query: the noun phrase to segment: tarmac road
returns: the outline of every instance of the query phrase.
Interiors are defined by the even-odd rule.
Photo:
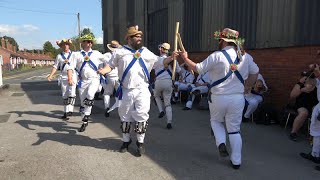
[[[188,111],[182,111],[183,104],[173,105],[174,119],[173,130],[165,129],[166,123],[165,118],[159,119],[157,109],[152,100],[149,124],[145,141],[146,153],[143,157],[135,157],[135,143],[131,144],[127,153],[119,153],[118,150],[121,145],[120,121],[116,111],[111,112],[111,116],[107,120],[104,116],[103,105],[101,100],[96,101],[90,123],[85,132],[81,133],[77,131],[81,124],[80,114],[78,112],[66,122],[59,118],[63,112],[62,101],[59,88],[56,81],[50,82],[46,81],[45,72],[49,73],[48,69],[38,71],[9,79],[4,79],[5,84],[12,83],[9,89],[0,93],[0,179],[134,179],[154,180],[163,179],[196,179],[225,180],[268,180],[272,179],[291,180],[308,180],[319,179],[320,172],[313,170],[315,164],[299,157],[299,152],[306,152],[310,151],[310,146],[304,135],[300,136],[300,141],[296,142],[290,141],[287,136],[288,132],[278,125],[265,126],[252,123],[246,123],[242,125],[243,150],[243,161],[240,170],[233,170],[230,166],[228,158],[220,158],[213,138],[210,134],[209,117],[209,112],[195,109]],[[79,109],[79,99],[77,99],[76,110]]]

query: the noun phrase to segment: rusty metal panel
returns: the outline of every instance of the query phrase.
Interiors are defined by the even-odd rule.
[[[154,52],[158,52],[158,48],[157,48],[160,43],[166,42],[168,41],[167,36],[168,38],[168,22],[167,24],[168,16],[168,9],[166,8],[159,10],[152,13],[148,14],[148,31],[147,35],[148,41],[148,48]]]
[[[180,22],[180,26],[179,31],[181,34],[183,42],[185,43],[183,36],[184,28],[183,14],[184,10],[184,5],[183,0],[170,0],[172,1],[168,1],[168,20],[167,24],[168,28],[168,33],[167,38],[169,43],[172,47],[173,49],[174,38],[176,22]]]
[[[212,51],[216,49],[217,49],[217,42],[213,37],[213,33],[218,30],[222,29],[225,25],[226,3],[226,1],[216,0],[203,0],[203,18],[202,23],[203,29],[202,27],[201,47],[201,51]]]
[[[153,13],[157,11],[162,9],[166,9],[168,6],[168,0],[148,0],[148,13]]]
[[[203,1],[185,0],[184,1],[184,23],[185,21],[184,28],[184,33],[182,34],[184,38],[185,42],[184,44],[186,48],[190,51],[200,51],[201,47],[201,43],[200,42],[202,38],[201,39],[202,25],[202,16],[203,18],[202,7]]]

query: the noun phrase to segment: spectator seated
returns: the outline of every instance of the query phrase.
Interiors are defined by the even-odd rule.
[[[261,74],[259,74],[254,86],[250,93],[246,94],[245,95],[245,99],[246,103],[245,105],[243,118],[243,122],[248,122],[253,113],[263,101],[264,100],[263,93],[265,93],[268,89],[264,79]],[[253,117],[252,120],[253,122]]]
[[[202,94],[206,94],[208,93],[209,77],[207,71],[206,73],[198,75],[197,79],[195,83],[196,84],[190,84],[187,90],[188,98],[188,100],[185,107],[184,106],[183,110],[191,110],[192,108],[192,106],[196,96],[199,95],[202,97]]]

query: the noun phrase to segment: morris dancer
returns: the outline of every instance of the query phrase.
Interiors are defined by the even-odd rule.
[[[161,66],[163,63],[166,67],[172,60],[172,57],[165,58],[159,57],[154,54],[142,45],[142,31],[139,31],[138,26],[130,26],[127,31],[125,38],[128,44],[119,49],[115,50],[109,67],[108,65],[98,71],[102,74],[110,73],[111,68],[118,67],[120,82],[116,95],[122,101],[118,109],[119,115],[121,119],[121,128],[123,135],[123,143],[120,149],[120,152],[126,152],[129,146],[132,141],[130,135],[131,123],[134,123],[134,130],[136,133],[137,139],[136,143],[137,147],[137,155],[140,156],[145,153],[144,140],[148,124],[150,105],[150,97],[151,95],[149,90],[150,72],[153,67]]]
[[[84,107],[82,118],[83,123],[78,132],[83,132],[88,125],[88,121],[91,114],[92,107],[94,104],[94,96],[98,89],[102,78],[97,72],[99,65],[103,63],[105,57],[98,51],[90,49],[95,41],[94,37],[90,34],[87,34],[81,37],[80,36],[81,45],[83,49],[75,55],[74,61],[72,62],[72,66],[77,68],[79,72],[79,78],[78,87],[79,91],[80,99],[83,103]],[[73,70],[74,68],[69,69]]]
[[[173,92],[172,83],[172,66],[170,65],[167,67],[163,66],[165,65],[160,65],[155,68],[156,79],[155,82],[154,96],[160,113],[158,117],[162,118],[165,114],[167,118],[167,129],[171,129],[172,127],[172,113],[171,100],[172,90]],[[169,52],[170,46],[168,43],[163,43],[159,46],[160,56],[160,57],[167,58]],[[180,66],[179,68],[177,61],[176,63],[176,68],[177,66],[176,72],[180,73]],[[161,97],[162,97],[164,102],[162,102]],[[164,112],[163,107],[165,107],[165,111]]]
[[[53,77],[53,76],[57,70],[58,69],[62,70],[58,78],[59,85],[61,86],[62,95],[64,107],[64,114],[61,119],[68,119],[68,116],[72,116],[73,111],[76,97],[76,85],[69,85],[68,82],[68,75],[67,71],[68,71],[70,64],[71,59],[72,61],[73,55],[73,54],[70,49],[70,46],[72,43],[71,39],[65,39],[57,41],[56,40],[56,44],[64,51],[57,55],[55,63],[49,76],[48,77],[48,81],[52,81]],[[72,77],[73,81],[77,82],[77,75],[75,71],[73,74],[72,72]]]
[[[209,100],[210,116],[211,126],[215,136],[216,144],[219,150],[220,156],[225,157],[229,156],[226,146],[226,131],[223,123],[225,122],[230,143],[231,149],[231,154],[230,161],[233,168],[238,169],[241,164],[241,157],[242,141],[240,133],[240,126],[242,118],[242,114],[245,102],[244,97],[244,92],[248,92],[251,88],[256,80],[259,72],[259,68],[252,60],[246,59],[242,59],[239,47],[239,42],[238,32],[229,28],[225,28],[222,32],[215,32],[215,38],[219,40],[219,51],[217,51],[208,56],[203,62],[197,64],[188,58],[188,54],[185,52],[180,53],[183,59],[192,69],[200,74],[208,71],[210,78],[212,81],[209,87],[210,91]],[[238,50],[238,54],[235,49],[236,47]]]
[[[118,72],[117,68],[114,68],[111,72],[106,75],[107,81],[109,83],[103,83],[102,86],[104,89],[103,97],[104,101],[105,109],[105,114],[104,114],[106,118],[109,117],[110,107],[109,109],[110,103],[110,97],[113,93],[115,88],[116,89],[117,89],[119,85],[119,81]],[[111,51],[104,54],[105,58],[105,62],[104,65],[105,65],[109,64],[112,57],[112,52],[116,50],[117,48],[121,48],[122,47],[119,43],[118,41],[114,40],[109,44],[107,44],[107,48]],[[118,99],[116,97],[116,101],[115,105],[116,107],[118,103]]]

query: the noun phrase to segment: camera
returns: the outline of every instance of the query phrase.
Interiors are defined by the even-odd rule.
[[[314,78],[315,78],[315,76],[313,72],[314,71],[303,71],[302,73],[301,71],[301,76],[305,77]]]

